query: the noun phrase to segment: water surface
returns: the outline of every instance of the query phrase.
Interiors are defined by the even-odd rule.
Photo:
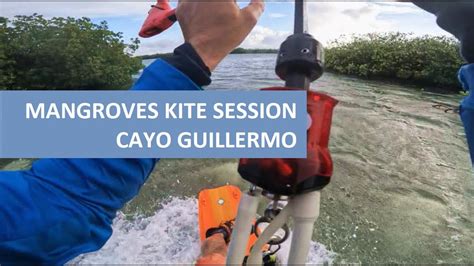
[[[380,82],[374,82],[330,74],[326,74],[312,85],[313,89],[327,93],[341,101],[335,109],[330,146],[335,166],[332,182],[322,192],[321,214],[314,231],[310,262],[397,263],[474,263],[474,184],[464,132],[458,114],[451,111],[449,106],[457,106],[461,97],[457,95],[446,95],[427,92],[419,88]],[[129,204],[114,224],[114,235],[101,251],[81,257],[75,262],[100,263],[191,263],[199,253],[195,196],[200,189],[230,183],[247,188],[236,172],[237,160],[221,159],[161,160],[138,197]],[[230,55],[213,74],[213,83],[208,89],[254,90],[262,87],[281,86],[282,82],[275,77],[274,70],[275,55]],[[10,163],[6,169],[29,168],[29,159]]]

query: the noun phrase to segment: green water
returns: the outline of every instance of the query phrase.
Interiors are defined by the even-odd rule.
[[[313,85],[314,89],[326,92],[341,101],[335,109],[330,147],[335,166],[332,182],[322,192],[321,213],[312,239],[323,244],[329,249],[337,253],[336,262],[375,263],[474,263],[474,182],[463,128],[457,114],[435,106],[440,104],[456,106],[461,97],[457,95],[445,95],[426,92],[419,88],[407,87],[381,82],[372,82],[330,74],[326,74]],[[195,196],[200,189],[227,183],[237,184],[243,188],[248,187],[237,174],[237,160],[220,159],[161,160],[140,193],[123,211],[131,218],[137,214],[153,215],[164,199],[170,197]],[[213,84],[209,89],[253,89],[283,84],[275,78],[273,73],[274,55],[230,55],[213,74]],[[31,163],[29,159],[11,162],[4,168],[13,169],[28,168]]]

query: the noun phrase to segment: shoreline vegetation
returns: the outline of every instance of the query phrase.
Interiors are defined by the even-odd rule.
[[[95,24],[88,18],[64,18],[58,17],[47,19],[40,15],[34,14],[30,16],[16,16],[13,20],[0,16],[0,90],[68,90],[89,89],[93,90],[126,89],[130,87],[133,81],[133,76],[143,68],[142,60],[169,57],[171,53],[134,56],[140,44],[139,39],[131,39],[128,44],[124,41],[122,33],[110,30],[106,21]],[[331,43],[325,50],[325,66],[328,72],[353,76],[370,80],[381,80],[452,93],[458,93],[462,90],[457,79],[457,71],[464,62],[460,55],[457,41],[449,37],[425,36],[419,37],[402,33],[373,33],[371,34],[342,37]],[[231,54],[278,54],[278,49],[251,49],[237,48]]]
[[[0,17],[0,90],[107,90],[128,89],[132,84],[134,75],[143,67],[141,59],[132,57],[139,46],[139,39],[131,39],[128,44],[123,39],[122,33],[110,30],[106,21],[97,24],[88,18],[64,18],[60,17],[46,18],[41,15],[35,14],[29,16],[17,16],[12,19]]]
[[[333,41],[325,51],[325,68],[333,73],[349,75],[371,80],[395,81],[401,83],[434,88],[458,94],[462,89],[457,77],[458,69],[465,63],[460,54],[458,42],[452,38],[436,36],[426,36],[416,37],[402,33],[385,33],[383,34],[370,34],[354,36],[348,41]]]
[[[278,53],[278,49],[248,49],[239,47],[239,48],[234,49],[231,53],[232,54],[276,54]],[[146,55],[142,55],[136,57],[143,59],[141,60],[166,58],[172,56],[173,53],[154,53],[156,54]]]

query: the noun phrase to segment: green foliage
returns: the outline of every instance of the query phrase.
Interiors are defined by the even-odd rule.
[[[459,84],[457,78],[457,73],[463,62],[459,52],[458,44],[455,40],[445,37],[434,37],[430,36],[416,37],[400,33],[387,33],[385,34],[370,34],[353,37],[350,42],[333,42],[326,51],[325,65],[328,70],[339,73],[360,76],[366,78],[393,78],[431,86],[451,88],[459,92]]]
[[[11,50],[8,42],[7,41],[7,19],[0,17],[0,87],[6,87],[10,86],[14,83],[15,77],[14,71],[15,67],[15,61],[11,58],[9,58],[9,51]]]
[[[155,53],[157,54],[143,55],[137,57],[143,60],[150,59],[159,59],[157,58],[164,59],[169,58],[173,56],[173,53]]]
[[[16,16],[12,21],[0,16],[0,64],[1,68],[0,77],[0,89],[46,89],[50,90],[59,89],[126,89],[132,84],[132,75],[138,72],[142,66],[140,58],[131,58],[132,53],[138,48],[138,39],[132,40],[132,44],[125,44],[121,33],[112,32],[105,21],[95,25],[89,18],[58,18],[46,19],[40,15],[35,14],[31,16]]]
[[[234,49],[231,53],[232,54],[276,54],[278,53],[278,49],[248,49],[239,47],[239,48]]]
[[[240,47],[235,49],[230,53],[233,54],[276,54],[278,53],[278,49],[252,49],[240,48]],[[144,59],[148,59],[165,58],[169,57],[173,55],[173,53],[155,53],[157,54],[145,55],[139,56],[139,58]]]

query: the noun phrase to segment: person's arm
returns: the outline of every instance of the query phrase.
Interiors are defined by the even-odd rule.
[[[30,170],[22,171],[0,172],[0,196],[2,204],[0,204],[0,263],[37,262],[52,264],[63,264],[80,254],[96,250],[103,246],[112,233],[111,225],[117,211],[135,196],[153,169],[157,159],[42,159],[35,162]],[[199,85],[206,85],[210,83],[210,73],[198,55],[188,43],[176,49],[174,56],[166,60],[158,60],[145,69],[141,77],[132,88],[132,90],[200,90]]]
[[[35,162],[29,171],[0,171],[0,264],[26,262],[50,264],[62,264],[82,253],[98,250],[105,243],[112,233],[111,223],[116,213],[124,204],[135,196],[153,169],[157,159],[43,159]],[[249,6],[242,9],[233,1],[210,3],[191,1],[180,1],[177,11],[177,15],[187,43],[176,49],[173,57],[166,60],[157,60],[147,68],[131,90],[197,90],[203,85],[210,84],[210,73],[227,54],[240,44],[255,25],[258,18],[263,11],[263,2],[259,0],[252,0]],[[232,34],[223,38],[223,33]]]
[[[437,22],[440,27],[453,34],[461,43],[461,54],[466,60],[468,64],[460,69],[459,78],[465,90],[469,91],[469,95],[462,100],[460,108],[460,113],[465,129],[467,139],[470,151],[471,160],[474,166],[474,98],[472,90],[474,89],[474,1],[463,1],[455,0],[453,1],[413,1],[414,4],[437,16]]]
[[[468,91],[469,95],[465,97],[461,103],[460,110],[460,115],[464,125],[465,131],[470,152],[471,161],[474,167],[474,93],[471,91],[474,90],[474,63],[472,63],[463,67],[462,67],[459,73],[459,77],[464,89]]]

